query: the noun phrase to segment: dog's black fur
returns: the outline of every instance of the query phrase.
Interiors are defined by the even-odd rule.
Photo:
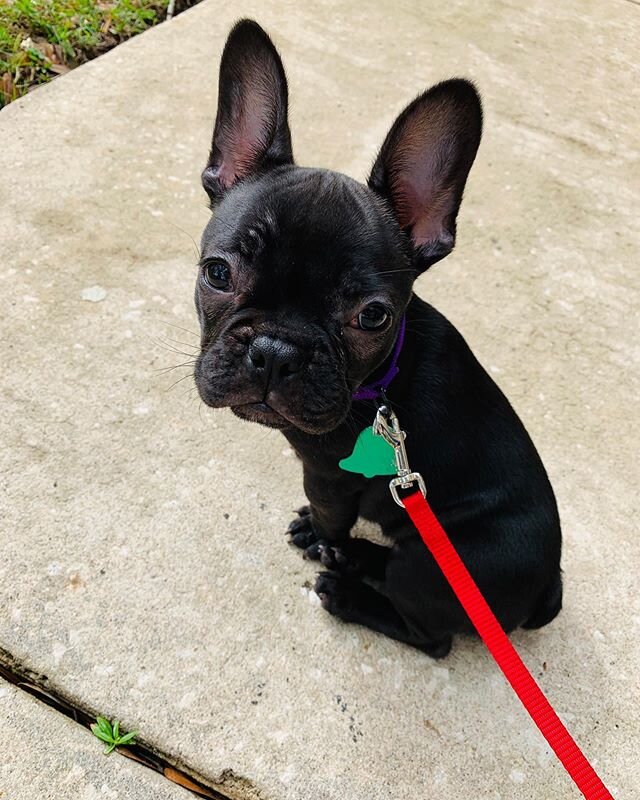
[[[414,100],[396,120],[378,156],[367,186],[332,171],[294,166],[287,116],[287,86],[282,63],[270,39],[255,22],[244,20],[231,31],[221,60],[218,107],[211,151],[202,179],[215,213],[203,233],[201,267],[195,297],[203,337],[195,377],[202,399],[212,407],[230,406],[238,416],[281,429],[303,462],[305,491],[310,503],[290,526],[293,542],[331,569],[319,575],[315,586],[325,609],[344,620],[359,623],[442,658],[451,648],[452,634],[471,630],[469,621],[405,513],[392,501],[385,478],[368,479],[339,469],[338,461],[351,453],[358,433],[374,421],[375,402],[352,401],[352,391],[385,369],[404,313],[408,330],[399,363],[400,372],[387,393],[406,433],[410,465],[425,477],[430,503],[505,629],[543,626],[561,610],[560,527],[553,491],[533,443],[505,397],[474,357],[460,334],[438,311],[411,293],[414,278],[453,249],[462,192],[481,137],[481,103],[472,83],[458,79],[441,82]],[[390,549],[349,536],[358,514],[377,522],[394,543]]]

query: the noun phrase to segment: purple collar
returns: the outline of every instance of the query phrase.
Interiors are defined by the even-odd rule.
[[[404,340],[406,325],[406,318],[403,316],[400,324],[397,338],[394,347],[389,367],[383,376],[378,380],[372,383],[364,385],[355,391],[352,396],[353,400],[377,400],[383,392],[387,390],[389,386],[399,371],[397,364],[402,348]]]

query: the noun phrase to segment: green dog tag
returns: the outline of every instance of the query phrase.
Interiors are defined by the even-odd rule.
[[[361,474],[368,478],[383,475],[395,475],[397,471],[393,447],[385,441],[382,437],[375,434],[372,427],[368,427],[361,432],[356,441],[352,454],[338,463],[343,470]]]

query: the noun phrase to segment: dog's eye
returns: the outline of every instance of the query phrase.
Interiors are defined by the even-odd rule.
[[[230,270],[227,264],[223,261],[218,259],[206,262],[203,266],[202,272],[204,283],[211,288],[224,291],[228,289],[230,284]]]
[[[352,326],[367,331],[371,331],[378,330],[384,327],[388,321],[390,316],[386,308],[379,303],[373,303],[364,308],[352,322]]]

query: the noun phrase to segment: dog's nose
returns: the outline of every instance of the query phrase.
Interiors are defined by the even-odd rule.
[[[283,341],[264,335],[255,338],[248,350],[249,359],[265,386],[279,381],[288,376],[297,372],[302,368],[304,361],[300,352],[292,345]]]

